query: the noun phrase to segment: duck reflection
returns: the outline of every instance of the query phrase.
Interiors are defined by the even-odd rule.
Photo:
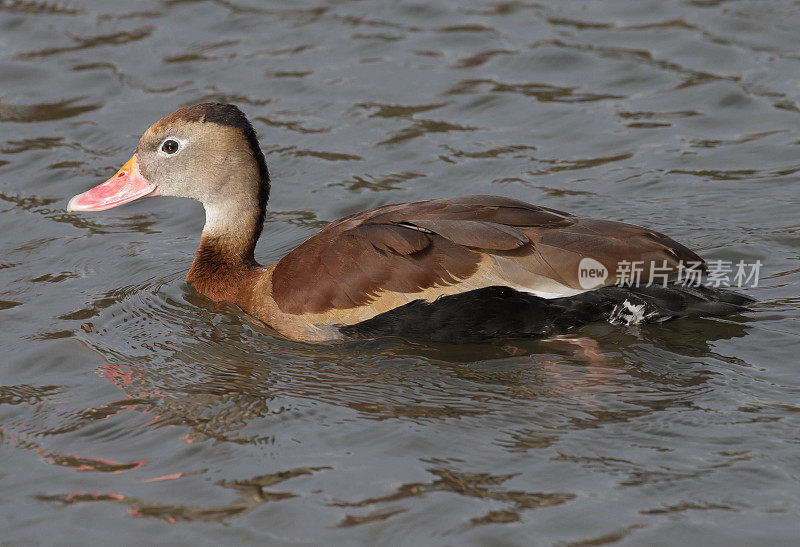
[[[75,415],[76,425],[107,418],[126,408],[148,415],[146,427],[180,426],[183,443],[207,441],[255,446],[267,443],[280,452],[282,439],[308,438],[308,421],[331,423],[382,421],[405,422],[429,428],[434,436],[451,422],[490,428],[486,442],[508,452],[531,452],[551,447],[570,431],[595,428],[687,404],[687,395],[701,389],[713,372],[696,363],[701,356],[736,361],[715,349],[722,342],[747,335],[747,320],[692,320],[628,329],[602,324],[589,325],[570,335],[544,340],[506,340],[480,345],[423,344],[399,339],[380,339],[326,346],[311,346],[283,340],[226,308],[207,305],[188,289],[174,285],[157,289],[144,312],[138,295],[97,310],[97,328],[79,331],[79,340],[103,359],[98,372],[123,392],[122,399]],[[473,473],[450,461],[426,468],[432,481],[404,483],[384,495],[330,502],[349,511],[337,526],[353,526],[390,518],[407,510],[396,505],[409,498],[442,492],[507,504],[469,521],[469,526],[519,521],[520,511],[569,502],[576,494],[504,489],[502,484],[514,474]],[[265,489],[282,481],[331,469],[327,466],[291,469],[246,480],[224,480],[214,483],[240,493],[229,505],[205,507],[155,503],[116,493],[77,493],[46,495],[41,498],[64,503],[103,501],[126,505],[130,514],[172,522],[184,520],[225,520],[251,511],[263,503],[291,498],[296,494]],[[163,479],[182,478],[193,472],[179,471]]]
[[[600,408],[593,395],[612,392],[622,401],[635,400],[647,409],[645,390],[665,388],[689,388],[706,382],[710,372],[687,363],[692,358],[712,356],[732,360],[713,351],[716,343],[746,336],[748,319],[686,319],[680,322],[625,328],[604,324],[589,325],[570,335],[542,340],[506,340],[483,344],[433,344],[388,338],[326,346],[299,344],[271,336],[270,330],[250,323],[228,307],[210,303],[186,286],[179,286],[180,299],[166,294],[152,311],[128,310],[124,302],[98,312],[110,316],[107,328],[80,335],[81,341],[105,360],[99,372],[122,390],[141,410],[155,415],[151,425],[189,425],[189,438],[197,441],[209,438],[240,443],[256,442],[260,435],[240,436],[252,420],[286,413],[314,403],[355,410],[361,418],[426,420],[471,417],[503,412],[518,405],[536,405],[567,397],[590,413]],[[119,319],[125,315],[138,316],[138,320]],[[138,307],[142,299],[134,297],[132,304]],[[611,412],[608,419],[625,418]]]

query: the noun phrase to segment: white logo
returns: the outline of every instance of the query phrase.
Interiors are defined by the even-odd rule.
[[[591,258],[585,257],[580,262],[578,266],[578,278],[581,288],[588,290],[604,285],[608,275],[608,270],[603,264],[596,260]]]

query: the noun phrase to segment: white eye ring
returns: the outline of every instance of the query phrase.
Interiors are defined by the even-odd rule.
[[[159,155],[166,157],[174,156],[175,155],[182,150],[184,143],[179,139],[175,137],[170,136],[165,138],[159,146],[158,151]]]

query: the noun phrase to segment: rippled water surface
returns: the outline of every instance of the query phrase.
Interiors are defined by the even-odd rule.
[[[0,0],[0,501],[0,543],[395,544],[412,545],[795,544],[800,536],[800,384],[798,380],[800,252],[800,5],[789,1],[411,2],[103,1]],[[66,199],[109,177],[129,157],[142,130],[177,107],[207,100],[235,102],[253,119],[274,178],[273,196],[257,255],[272,263],[328,221],[361,209],[394,202],[481,192],[519,198],[587,216],[626,220],[665,232],[711,259],[763,261],[760,286],[746,290],[760,301],[753,313],[725,319],[685,320],[635,329],[595,323],[563,339],[438,347],[394,340],[320,348],[282,340],[202,298],[183,282],[203,224],[202,207],[194,202],[160,197],[94,215],[66,213]]]

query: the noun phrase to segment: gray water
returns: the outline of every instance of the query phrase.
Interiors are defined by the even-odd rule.
[[[800,533],[800,385],[797,372],[800,265],[800,5],[789,1],[433,2],[73,1],[0,0],[0,451],[0,544],[127,544],[414,545],[797,544]],[[481,193],[509,196],[587,216],[624,220],[667,233],[709,259],[762,261],[760,286],[744,290],[760,301],[752,313],[723,319],[692,319],[639,327],[591,324],[562,339],[448,347],[390,340],[339,346],[311,346],[282,340],[199,296],[183,282],[204,222],[200,204],[165,197],[95,214],[67,214],[66,199],[108,178],[129,158],[141,132],[161,115],[202,100],[236,102],[255,123],[274,180],[272,198],[257,256],[272,263],[329,221],[358,210],[394,202]]]

